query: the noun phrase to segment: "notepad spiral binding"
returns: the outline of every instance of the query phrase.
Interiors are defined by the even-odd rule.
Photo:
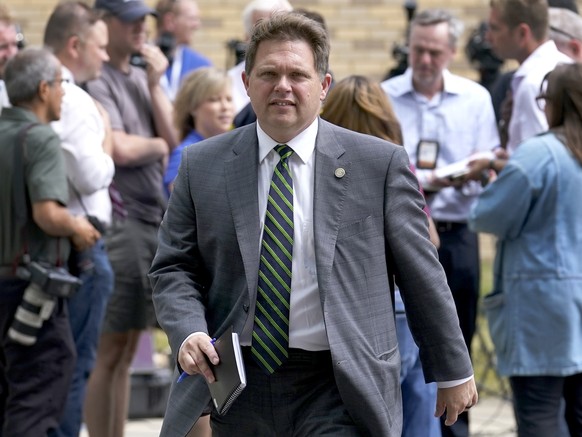
[[[214,399],[215,406],[217,410],[220,415],[224,415],[230,408],[232,404],[240,394],[243,390],[245,387],[245,385],[241,384],[233,392],[228,398],[228,399],[221,410],[218,410],[218,408],[215,400]]]

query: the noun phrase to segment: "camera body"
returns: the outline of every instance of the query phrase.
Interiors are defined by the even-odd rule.
[[[172,62],[172,58],[176,47],[176,42],[175,37],[172,33],[168,32],[163,32],[158,39],[157,44],[161,51],[165,55],[169,62]]]
[[[105,234],[106,230],[106,229],[102,222],[95,216],[91,215],[87,215],[86,217],[87,219],[96,230],[103,235]]]
[[[139,68],[146,69],[147,67],[147,63],[143,57],[140,53],[136,53],[131,55],[130,60],[130,64],[134,66]]]
[[[52,296],[64,298],[69,298],[73,296],[79,288],[82,283],[80,279],[72,275],[65,269],[61,267],[55,267],[42,263],[33,261],[28,264],[26,268],[19,268],[18,275],[23,279],[30,280],[30,282],[37,285],[45,293]]]
[[[246,51],[247,49],[247,44],[243,41],[236,39],[232,39],[227,42],[227,49],[231,52],[234,57],[234,64],[236,65],[245,60]]]

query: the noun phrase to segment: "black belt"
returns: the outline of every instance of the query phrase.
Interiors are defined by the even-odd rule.
[[[289,348],[289,358],[285,361],[296,363],[304,363],[313,366],[328,365],[331,361],[331,354],[330,350],[314,351],[309,351],[301,349]],[[248,361],[248,365],[255,365],[250,346],[243,346],[241,348],[245,361],[245,365]]]
[[[467,223],[463,222],[440,221],[435,220],[435,225],[438,232],[450,232],[462,230],[467,228]]]

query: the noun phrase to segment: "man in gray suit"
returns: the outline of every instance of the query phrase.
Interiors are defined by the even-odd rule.
[[[314,21],[291,12],[277,14],[255,26],[246,55],[245,82],[258,122],[186,148],[175,186],[160,230],[158,250],[150,272],[158,321],[167,334],[180,371],[192,375],[172,387],[161,436],[185,436],[201,414],[210,413],[214,436],[400,436],[402,420],[399,375],[400,366],[391,295],[391,278],[395,276],[405,302],[412,332],[418,344],[427,380],[440,383],[435,414],[446,414],[448,425],[454,423],[458,415],[478,402],[469,356],[461,334],[452,297],[429,236],[423,200],[403,147],[336,127],[317,117],[331,81],[328,71],[329,43],[324,29]],[[224,416],[212,408],[206,383],[215,381],[208,362],[219,363],[210,336],[218,337],[231,325],[241,338],[248,385]]]

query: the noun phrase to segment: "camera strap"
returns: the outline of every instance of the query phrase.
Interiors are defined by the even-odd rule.
[[[79,192],[71,180],[67,176],[67,178],[69,185],[75,194],[76,197],[79,202],[79,203],[85,214],[87,216],[89,215],[88,210],[87,210],[85,205]]]
[[[26,152],[25,147],[27,134],[32,128],[41,124],[37,122],[32,122],[22,127],[16,137],[16,146],[14,150],[13,169],[13,195],[12,199],[13,215],[15,220],[15,224],[20,227],[21,236],[23,243],[22,253],[17,254],[13,262],[13,268],[15,272],[19,264],[31,262],[28,252],[28,239],[26,233],[26,226],[30,218],[32,208],[30,204],[27,187],[24,164],[26,156]],[[60,251],[60,238],[57,242],[57,251]]]
[[[24,167],[25,151],[25,140],[29,130],[40,123],[33,122],[26,125],[21,128],[16,137],[16,144],[13,157],[13,189],[12,204],[15,223],[20,229],[22,240],[24,242],[22,252],[17,255],[13,263],[14,269],[28,252],[28,245],[25,228],[28,221],[31,209],[30,203],[27,191],[27,187]]]
[[[74,185],[70,178],[67,178],[69,185],[74,193],[86,217],[96,230],[97,229],[101,234],[105,234],[105,227],[97,217],[90,215],[83,201],[80,193]]]

